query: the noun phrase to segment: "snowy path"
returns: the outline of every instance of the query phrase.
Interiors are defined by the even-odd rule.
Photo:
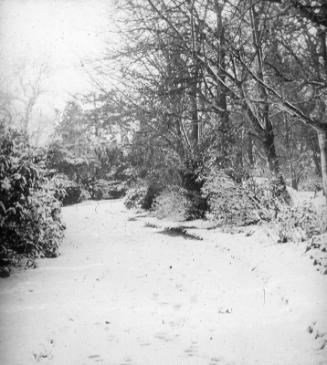
[[[64,217],[67,224],[66,239],[61,250],[62,255],[55,259],[40,260],[38,269],[20,272],[0,281],[0,364],[5,365],[22,365],[37,364],[76,365],[100,364],[107,365],[269,365],[315,365],[327,363],[327,345],[322,349],[327,338],[323,333],[327,326],[327,277],[317,273],[299,247],[290,245],[274,245],[260,242],[257,236],[232,235],[206,230],[193,230],[205,238],[201,241],[175,237],[160,233],[161,229],[145,227],[148,218],[131,218],[134,214],[124,209],[121,201],[89,202],[64,209]],[[313,333],[307,330],[310,325]]]

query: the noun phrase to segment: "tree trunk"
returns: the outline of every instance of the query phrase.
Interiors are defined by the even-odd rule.
[[[259,109],[259,114],[261,118],[263,127],[263,143],[268,161],[269,168],[274,177],[273,180],[277,183],[282,184],[286,190],[285,183],[280,171],[279,162],[276,154],[275,143],[275,137],[270,117],[270,104],[267,90],[264,87],[261,83],[257,83],[258,93],[263,102]],[[256,72],[258,79],[264,82],[265,78],[264,75],[263,48],[261,40],[259,25],[259,17],[254,4],[250,10],[253,42],[256,52],[256,58],[257,68]]]
[[[327,127],[326,130],[318,132],[318,138],[320,150],[321,166],[322,183],[323,187],[323,191],[327,201]]]
[[[191,46],[192,50],[193,66],[190,74],[191,78],[190,100],[191,106],[192,135],[192,140],[195,153],[198,147],[199,139],[199,125],[198,102],[198,85],[199,79],[200,65],[197,56],[199,52],[198,36],[199,30],[194,19],[194,8],[193,10],[194,3],[190,3],[191,23]]]
[[[192,139],[195,149],[197,148],[199,139],[199,127],[198,112],[197,91],[197,80],[198,74],[194,75],[192,90],[190,97],[191,101],[191,110],[192,130]]]
[[[254,144],[253,139],[251,135],[248,135],[247,142],[247,153],[249,164],[251,169],[253,169],[255,165],[255,160],[253,150],[254,148]]]
[[[297,191],[298,191],[299,179],[297,176],[293,166],[291,166],[291,184],[292,188],[296,190]]]
[[[222,15],[224,5],[217,0],[215,1],[216,23],[216,37],[218,42],[217,47],[217,65],[218,69],[217,72],[222,82],[217,84],[216,93],[217,91],[216,102],[221,111],[219,113],[218,132],[220,136],[220,157],[222,165],[225,168],[230,167],[231,163],[230,158],[232,153],[231,148],[233,144],[232,128],[229,119],[229,113],[227,109],[227,91],[223,84],[226,78],[225,72],[226,68],[225,31]]]
[[[275,147],[274,139],[274,135],[271,124],[270,131],[266,129],[264,138],[263,143],[265,150],[268,162],[269,169],[273,176],[272,178],[273,188],[273,192],[274,196],[282,200],[288,204],[292,203],[291,202],[291,198],[286,188],[286,184],[282,174],[280,170],[280,166],[278,158]]]
[[[280,170],[279,161],[276,152],[274,141],[274,135],[272,129],[269,134],[269,132],[265,133],[265,137],[264,138],[263,143],[267,158],[268,162],[268,165],[270,170],[274,176],[274,177],[278,177],[280,174]]]
[[[321,172],[320,155],[318,138],[318,134],[312,128],[310,131],[309,129],[309,134],[308,143],[310,148],[312,152],[312,158],[314,163],[315,169],[317,176],[321,177]]]

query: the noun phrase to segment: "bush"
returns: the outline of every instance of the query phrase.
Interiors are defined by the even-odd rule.
[[[189,191],[185,189],[178,186],[171,186],[161,192],[159,196],[156,197],[153,203],[152,208],[155,214],[158,218],[162,218],[169,217],[179,220],[190,220],[204,217],[207,207],[206,200],[201,197],[196,191]]]
[[[162,187],[155,183],[151,183],[147,188],[146,193],[142,200],[141,201],[141,208],[149,210],[150,209],[151,209],[156,198],[160,193],[162,191]]]
[[[224,171],[218,170],[213,170],[206,178],[202,190],[203,196],[207,199],[210,211],[214,220],[221,224],[246,225],[258,223],[261,220],[271,220],[275,211],[279,210],[277,201],[274,197],[273,191],[270,187],[257,185],[253,179],[244,184],[237,183],[233,178],[227,175]]]
[[[75,204],[87,199],[89,195],[85,189],[74,181],[70,180],[67,176],[63,174],[58,174],[53,179],[53,184],[55,188],[56,194],[56,198],[61,201],[64,206]]]
[[[321,177],[316,175],[314,172],[309,172],[311,173],[307,173],[305,177],[302,178],[299,184],[299,189],[305,191],[315,191],[313,192],[321,191],[322,189],[322,181]]]
[[[101,199],[113,199],[120,198],[125,195],[127,188],[125,183],[124,182],[116,181],[108,181],[103,179],[99,179],[89,185],[88,189],[89,189],[92,199],[100,200]]]
[[[186,198],[190,201],[191,204],[187,212],[187,220],[200,219],[206,218],[205,217],[206,213],[208,210],[208,204],[207,199],[202,196],[200,192],[194,191],[186,191],[185,194]]]
[[[80,183],[85,180],[87,180],[94,176],[97,166],[98,166],[93,156],[85,156],[72,150],[57,143],[54,143],[49,146],[47,150],[46,163],[48,168],[52,169],[61,174],[65,176],[70,180],[75,182]]]
[[[192,203],[187,197],[187,191],[177,186],[175,186],[164,190],[160,195],[155,198],[152,208],[155,214],[159,218],[163,218],[170,217],[179,220],[185,220],[190,218],[190,214]]]
[[[125,200],[124,202],[125,206],[129,209],[134,208],[151,209],[155,199],[160,193],[162,189],[156,184],[152,183],[148,184],[142,180],[137,180],[131,188],[129,188],[126,194]]]
[[[49,168],[60,174],[58,180],[62,180],[60,187],[64,186],[66,193],[61,199],[64,205],[74,204],[80,202],[86,198],[90,198],[98,200],[119,198],[126,194],[127,184],[133,177],[133,171],[129,167],[126,157],[121,149],[117,147],[91,145],[91,149],[85,149],[84,153],[80,153],[70,146],[69,148],[61,146],[57,143],[53,143],[48,147],[46,164]]]
[[[277,221],[279,240],[280,243],[285,243],[291,241],[304,241],[316,235],[324,234],[327,230],[327,219],[326,221],[327,211],[325,207],[318,209],[308,202],[306,202],[302,205],[296,206],[283,206],[277,217]]]
[[[128,190],[124,201],[124,205],[129,209],[134,208],[142,208],[144,205],[144,200],[147,194],[148,189],[146,186],[142,185],[136,185]]]
[[[57,255],[58,246],[63,236],[64,227],[60,219],[61,204],[55,197],[55,190],[45,177],[46,173],[40,157],[37,152],[28,147],[21,136],[14,136],[9,134],[0,139],[0,247],[0,266],[9,266],[18,262],[21,257],[33,258],[38,257],[53,257]]]

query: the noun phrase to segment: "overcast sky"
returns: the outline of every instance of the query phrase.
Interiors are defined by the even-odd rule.
[[[66,98],[67,92],[72,93],[85,90],[87,79],[83,70],[86,64],[96,58],[101,57],[104,53],[105,46],[104,39],[109,45],[114,43],[116,38],[113,32],[113,13],[110,0],[0,0],[0,67],[2,78],[10,75],[17,65],[24,63],[32,65],[46,64],[49,68],[48,80],[46,86],[54,101]]]

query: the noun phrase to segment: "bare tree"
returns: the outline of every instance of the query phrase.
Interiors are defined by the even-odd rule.
[[[2,117],[2,122],[7,130],[8,127],[14,127],[21,130],[28,138],[31,134],[32,118],[37,104],[45,93],[44,83],[49,74],[49,70],[47,64],[35,65],[29,65],[22,63],[16,67],[6,81],[8,86],[1,92],[0,99],[1,104],[0,105]]]

